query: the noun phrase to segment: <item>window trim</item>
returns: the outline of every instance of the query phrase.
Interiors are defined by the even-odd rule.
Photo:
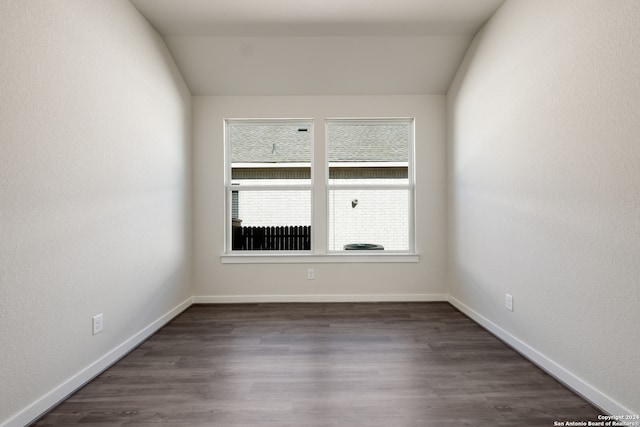
[[[325,139],[323,143],[324,151],[324,161],[325,221],[325,238],[327,243],[326,254],[340,256],[361,255],[365,254],[374,256],[395,255],[416,255],[416,229],[415,196],[416,192],[415,167],[415,117],[388,117],[378,118],[374,117],[348,118],[331,117],[324,120]],[[375,255],[370,251],[348,251],[336,249],[330,250],[328,246],[331,231],[329,226],[330,210],[330,190],[395,190],[409,190],[408,215],[409,228],[408,232],[409,246],[407,250],[385,250],[379,255]],[[407,167],[407,184],[340,184],[330,183],[330,167],[349,167],[355,164],[364,167],[371,165],[379,165],[385,162],[348,162],[337,166],[329,161],[328,137],[330,124],[336,122],[347,124],[363,124],[369,122],[374,122],[381,125],[390,124],[407,123],[409,130],[409,141]],[[398,162],[389,162],[387,166],[398,166]]]
[[[420,259],[420,254],[414,253],[399,253],[388,251],[384,251],[385,253],[371,253],[375,251],[367,253],[355,251],[326,254],[312,253],[314,254],[300,253],[307,251],[302,251],[278,253],[273,253],[273,251],[252,251],[248,253],[235,252],[232,254],[221,254],[221,263],[226,264],[275,264],[279,263],[288,264],[312,264],[335,263],[417,263]]]
[[[224,247],[223,256],[239,256],[243,257],[263,253],[277,256],[298,253],[309,255],[313,253],[314,243],[313,235],[314,225],[313,205],[314,195],[314,150],[315,142],[314,138],[315,120],[311,118],[228,118],[223,120],[224,168],[225,213],[224,218]],[[257,124],[303,125],[308,126],[311,139],[310,166],[310,175],[309,184],[287,184],[265,185],[243,185],[242,189],[233,187],[232,174],[231,146],[228,139],[229,126],[234,123]],[[232,195],[234,191],[259,191],[295,191],[298,190],[305,190],[310,192],[310,218],[312,234],[310,250],[286,251],[280,251],[276,254],[271,251],[245,251],[233,250],[233,228]],[[242,162],[240,167],[247,167]]]
[[[415,151],[416,147],[415,133],[416,117],[372,117],[352,118],[329,117],[325,118],[223,118],[224,168],[225,213],[224,218],[224,244],[221,260],[222,264],[291,263],[418,263],[420,258],[417,248]],[[311,210],[310,214],[312,235],[311,236],[311,250],[285,251],[248,251],[232,250],[232,192],[239,189],[233,189],[231,177],[231,149],[228,139],[228,125],[232,123],[253,123],[308,124],[311,136],[311,151],[310,180],[309,184],[243,185],[242,191],[286,190],[310,190]],[[329,170],[328,129],[329,123],[337,121],[348,123],[360,123],[371,121],[382,124],[386,122],[396,124],[400,121],[408,121],[410,134],[408,152],[408,184],[381,185],[377,184],[361,185],[329,184]],[[409,223],[409,250],[359,251],[329,250],[329,192],[333,189],[357,189],[376,190],[405,189],[409,191],[408,219]],[[314,202],[318,191],[324,193],[324,218],[317,218]],[[318,142],[322,148],[324,165],[317,164],[316,153]],[[324,126],[324,140],[320,141],[315,140],[317,126]],[[319,233],[324,234],[325,248],[317,247],[318,241],[314,237]],[[316,173],[321,175],[321,179],[315,180]],[[335,167],[349,167],[345,164]]]

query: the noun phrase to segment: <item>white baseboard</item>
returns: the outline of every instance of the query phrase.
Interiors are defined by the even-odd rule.
[[[46,394],[12,417],[2,423],[0,427],[22,427],[29,424],[65,399],[71,394],[90,381],[132,350],[192,304],[192,296],[185,300],[118,346],[51,391]]]
[[[352,294],[340,295],[330,294],[328,295],[236,295],[214,296],[193,296],[193,303],[210,304],[237,303],[277,303],[300,302],[403,302],[431,302],[436,301],[447,302],[448,294]]]
[[[448,301],[455,307],[515,350],[523,356],[591,403],[609,415],[632,415],[633,412],[602,392],[575,375],[546,356],[519,339],[512,335],[496,324],[483,316],[452,296],[449,296]]]

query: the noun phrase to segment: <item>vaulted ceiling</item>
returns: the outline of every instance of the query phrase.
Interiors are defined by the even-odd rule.
[[[130,0],[163,37],[189,87],[194,95],[341,95],[438,94],[445,93],[473,36],[505,0],[202,0]]]

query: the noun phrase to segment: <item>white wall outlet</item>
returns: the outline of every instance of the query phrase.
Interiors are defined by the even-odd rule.
[[[103,315],[104,314],[100,313],[95,316],[93,316],[92,321],[92,325],[93,335],[97,335],[103,331],[104,324]]]
[[[513,306],[513,296],[507,293],[506,295],[505,293],[505,307],[510,311],[514,311]]]
[[[313,268],[308,268],[307,271],[307,279],[310,280],[314,280],[315,278],[315,272]]]

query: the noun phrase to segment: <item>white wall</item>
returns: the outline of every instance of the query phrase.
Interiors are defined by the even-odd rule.
[[[190,95],[160,37],[126,0],[80,1],[3,0],[0,4],[0,288],[0,425],[22,425],[74,388],[129,340],[190,298]],[[105,329],[101,335],[91,336],[91,317],[103,312]]]
[[[640,42],[640,3],[636,0],[567,0],[507,1],[476,37],[448,93],[449,143],[450,292],[454,303],[521,346],[606,410],[640,412],[640,339],[640,261]],[[516,308],[512,313],[504,309],[504,293],[512,293]]]
[[[434,296],[441,299],[445,292],[445,163],[445,96],[338,96],[262,97],[194,97],[194,249],[196,255],[194,269],[195,296],[202,301],[254,300],[266,295],[270,300],[289,300],[297,296],[310,300],[328,297],[376,297],[424,299]],[[324,119],[330,117],[399,117],[416,117],[417,209],[418,248],[420,259],[419,263],[333,264],[253,264],[233,265],[220,263],[224,248],[224,160],[223,119],[228,118],[315,118],[314,136],[316,143],[314,156],[324,159]],[[325,205],[326,195],[320,191],[314,193],[314,218],[323,218],[326,211]],[[314,237],[321,248],[326,241],[326,235],[315,226]],[[306,269],[312,266],[316,269],[316,280],[306,280]],[[319,178],[319,170],[314,170],[315,178]]]

